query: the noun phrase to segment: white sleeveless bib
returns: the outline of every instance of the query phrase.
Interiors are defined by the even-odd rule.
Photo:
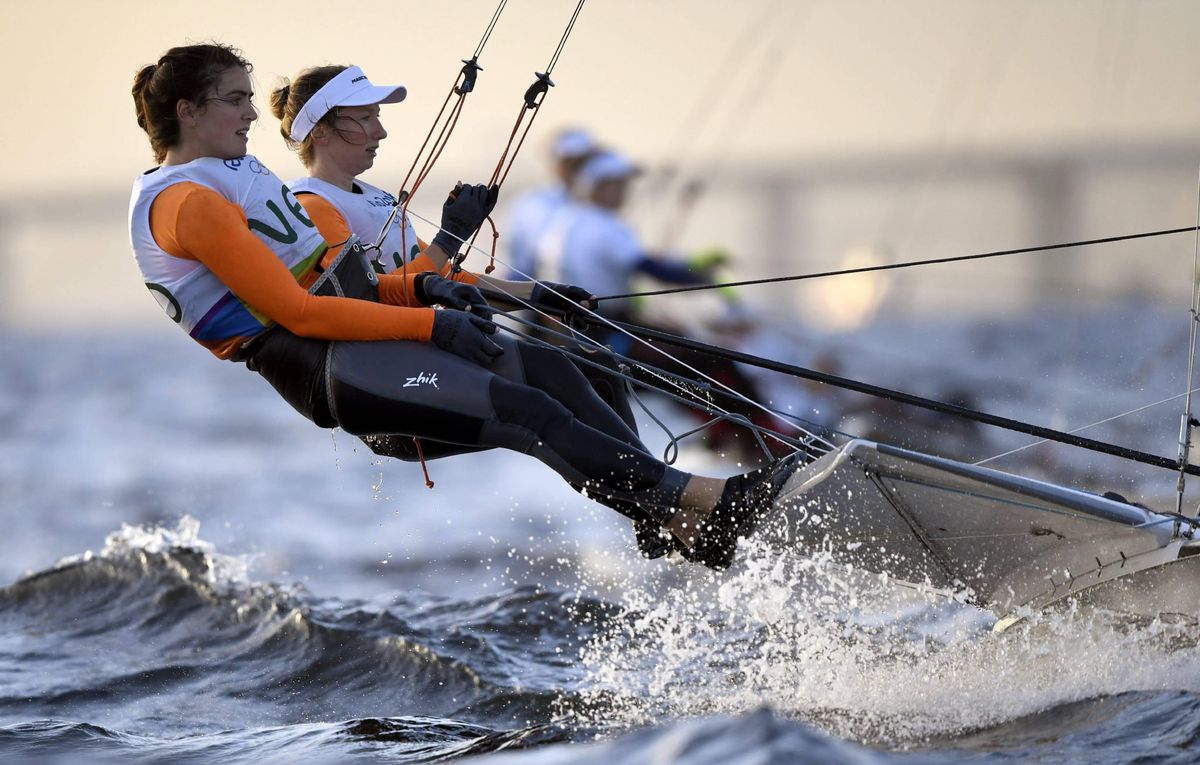
[[[294,194],[313,193],[327,200],[340,212],[353,234],[357,236],[366,244],[374,243],[396,203],[395,197],[386,191],[357,179],[354,183],[363,193],[346,191],[323,180],[311,177],[304,177],[288,184]],[[391,273],[416,257],[420,252],[417,236],[410,220],[406,215],[403,221],[395,221],[378,250],[377,270],[387,273]]]
[[[150,208],[158,194],[170,185],[188,181],[210,188],[243,209],[252,232],[284,262],[298,281],[305,276],[327,251],[327,244],[284,183],[250,154],[237,159],[202,158],[183,165],[159,167],[139,176],[135,181],[129,211],[131,241],[136,261],[147,285],[169,317],[198,341],[211,342],[256,335],[273,322],[245,305],[202,263],[173,256],[159,247],[150,229]]]

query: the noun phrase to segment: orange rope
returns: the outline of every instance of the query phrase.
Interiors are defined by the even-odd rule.
[[[548,78],[540,74],[538,79],[527,92],[505,146],[489,180],[489,186],[493,185],[499,187],[503,185],[533,124],[549,86],[554,85]],[[485,268],[485,273],[490,275],[495,269],[495,258],[500,235],[493,219],[489,215],[486,219],[492,229],[492,240],[488,264]],[[481,230],[482,225],[471,238],[467,251],[473,248]],[[463,253],[455,262],[455,267],[459,268],[467,253]],[[529,116],[528,124],[524,122],[527,112]],[[525,131],[520,131],[523,123]],[[517,144],[513,147],[514,139]]]
[[[424,474],[425,483],[428,489],[433,489],[435,484],[431,479],[428,470],[420,439],[416,437],[413,437],[413,441],[416,448],[421,466]]]
[[[407,213],[408,207],[416,192],[424,182],[446,146],[461,113],[466,95],[470,90],[461,89],[467,77],[465,66],[458,74],[405,177],[399,192],[400,217],[402,229],[406,230]],[[408,251],[401,253],[402,266],[401,273],[407,278]],[[446,107],[456,93],[458,98],[444,122],[442,118],[446,111]],[[436,130],[437,135],[424,162],[420,161]],[[411,190],[406,190],[409,180],[413,178],[414,170],[417,174]],[[410,302],[407,292],[407,279],[405,285],[405,301]],[[418,163],[422,166],[417,172]],[[467,66],[473,66],[473,60]]]

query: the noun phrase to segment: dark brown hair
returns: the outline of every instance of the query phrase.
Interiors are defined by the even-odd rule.
[[[136,73],[132,89],[138,125],[147,133],[157,162],[162,163],[168,148],[176,144],[179,138],[179,126],[176,108],[180,99],[199,103],[218,82],[222,73],[231,68],[240,68],[249,73],[253,66],[241,56],[240,51],[230,46],[218,44],[199,44],[171,48],[154,64],[147,65]]]
[[[272,113],[281,121],[281,134],[289,147],[297,151],[302,162],[307,168],[313,160],[313,147],[311,133],[300,142],[293,141],[290,134],[294,121],[300,110],[316,92],[349,67],[338,65],[331,65],[306,69],[299,74],[294,81],[289,81],[285,78],[282,85],[272,92],[270,101]],[[335,108],[321,117],[317,124],[326,124],[336,130],[333,124],[338,112]]]

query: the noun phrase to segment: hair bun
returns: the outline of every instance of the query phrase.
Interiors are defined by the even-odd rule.
[[[285,77],[277,88],[272,91],[270,98],[270,104],[271,110],[275,117],[282,121],[286,114],[288,100],[291,88],[291,82]]]

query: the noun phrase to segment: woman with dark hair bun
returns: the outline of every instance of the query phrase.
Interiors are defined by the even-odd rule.
[[[635,508],[671,535],[687,558],[721,569],[732,563],[738,536],[748,534],[792,469],[791,461],[728,479],[709,478],[678,471],[650,455],[621,419],[597,397],[571,362],[558,353],[495,334],[489,306],[475,287],[431,273],[376,274],[359,248],[344,237],[323,236],[284,183],[246,150],[248,129],[257,117],[247,61],[226,45],[176,47],[136,75],[133,92],[138,121],[149,137],[158,165],[137,177],[129,207],[133,251],[147,286],[171,319],[219,358],[242,362],[263,376],[295,408],[320,427],[340,427],[355,435],[402,435],[473,446],[509,448],[536,457],[571,482],[622,508]],[[438,238],[468,239],[489,213],[496,196],[483,186],[462,186],[447,201]]]

